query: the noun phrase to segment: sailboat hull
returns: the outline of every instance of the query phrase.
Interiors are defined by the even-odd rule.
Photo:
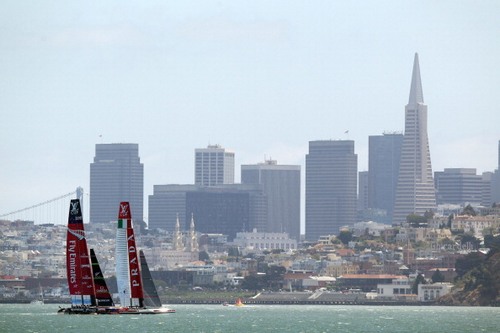
[[[173,313],[177,312],[173,309],[165,308],[156,308],[152,309],[146,308],[119,307],[97,307],[78,307],[60,308],[58,312],[59,313],[71,315],[125,315],[129,314],[136,315],[145,315],[166,314]]]

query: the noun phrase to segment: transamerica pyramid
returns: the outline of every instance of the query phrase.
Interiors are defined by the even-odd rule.
[[[399,174],[396,191],[395,203],[392,222],[394,226],[406,222],[406,217],[410,214],[417,214],[422,215],[427,211],[436,209],[436,197],[431,164],[429,145],[427,130],[427,107],[424,103],[418,56],[416,52],[414,61],[409,101],[405,108],[405,129],[402,146]]]

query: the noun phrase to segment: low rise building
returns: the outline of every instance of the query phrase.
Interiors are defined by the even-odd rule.
[[[406,276],[399,275],[383,274],[348,274],[337,278],[338,284],[344,288],[349,289],[360,289],[366,292],[368,292],[372,290],[376,290],[379,284],[391,284],[393,280],[406,279]]]
[[[480,216],[458,215],[454,216],[451,224],[451,231],[462,231],[466,233],[473,233],[477,237],[482,237],[484,229],[493,229],[494,233],[499,231],[500,225],[500,216],[496,215]]]
[[[377,299],[403,300],[408,300],[415,299],[416,295],[412,291],[412,281],[408,278],[401,278],[397,279],[393,279],[391,283],[385,284],[377,284]]]
[[[417,300],[423,302],[434,301],[450,292],[453,285],[450,283],[436,283],[432,284],[418,284],[418,291]]]
[[[286,251],[293,250],[297,249],[297,241],[294,239],[290,239],[288,233],[279,233],[259,232],[255,229],[253,229],[253,232],[238,232],[232,243],[236,246],[243,249],[256,250],[271,250],[280,249]]]

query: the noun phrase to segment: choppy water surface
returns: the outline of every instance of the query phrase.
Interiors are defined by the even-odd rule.
[[[433,332],[445,333],[452,332],[500,332],[500,308],[458,307],[446,307],[424,306],[417,307],[373,306],[358,306],[250,305],[242,307],[225,307],[221,305],[178,305],[172,306],[178,313],[161,315],[99,315],[85,316],[56,314],[59,305],[12,305],[0,304],[0,332],[98,332],[102,333],[117,332],[250,332],[420,332],[428,333]]]

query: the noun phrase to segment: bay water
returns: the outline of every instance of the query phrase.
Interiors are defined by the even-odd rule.
[[[157,315],[72,315],[56,314],[60,305],[52,304],[39,305],[23,304],[0,304],[0,332],[37,332],[41,333],[72,332],[94,332],[98,333],[127,332],[147,333],[152,332],[326,332],[423,332],[427,333],[470,332],[500,332],[500,308],[484,307],[400,306],[369,306],[297,305],[248,305],[241,307],[214,305],[170,305],[177,313]]]

